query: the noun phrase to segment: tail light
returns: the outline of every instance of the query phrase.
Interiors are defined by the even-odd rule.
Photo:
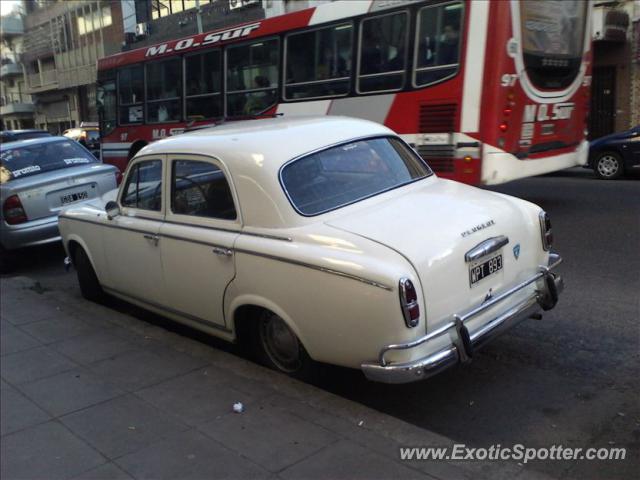
[[[402,278],[399,283],[400,301],[403,314],[406,325],[410,328],[416,327],[419,323],[420,312],[416,290],[410,279]]]
[[[500,131],[502,132],[506,132],[508,128],[508,123],[506,122],[502,122],[499,126]]]
[[[115,176],[116,184],[118,187],[122,181],[123,177],[122,173],[118,170],[115,172]]]
[[[548,251],[551,249],[553,242],[553,236],[550,218],[545,211],[541,211],[539,215],[540,224],[542,237],[542,243],[544,251]]]
[[[27,216],[19,198],[18,195],[14,195],[7,198],[4,203],[3,208],[3,215],[6,223],[10,225],[14,225],[23,223],[28,220]]]

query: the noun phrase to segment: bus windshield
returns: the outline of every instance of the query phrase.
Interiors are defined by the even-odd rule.
[[[581,59],[586,25],[587,3],[582,0],[524,0],[520,6],[521,13],[520,23],[522,39],[522,47],[525,65],[530,78],[536,86],[544,88],[564,88],[574,80],[579,68]]]

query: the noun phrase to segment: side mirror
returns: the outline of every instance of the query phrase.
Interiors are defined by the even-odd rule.
[[[109,201],[105,206],[106,213],[109,220],[113,220],[113,219],[121,214],[120,208],[117,202],[113,201]]]

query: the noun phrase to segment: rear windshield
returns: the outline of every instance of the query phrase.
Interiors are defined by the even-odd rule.
[[[0,152],[0,179],[1,183],[42,173],[98,162],[96,158],[78,144],[70,140],[26,145],[12,148],[3,148]]]
[[[298,212],[306,216],[318,215],[426,177],[432,173],[428,166],[410,149],[398,139],[389,137],[359,140],[333,147],[296,160],[286,165],[282,170],[281,177],[282,184],[291,202]]]

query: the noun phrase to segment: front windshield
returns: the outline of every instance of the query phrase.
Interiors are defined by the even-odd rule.
[[[47,172],[88,164],[97,163],[97,159],[81,146],[74,141],[66,140],[60,141],[22,145],[18,147],[7,147],[0,150],[0,168],[2,172],[1,178],[3,183],[13,180]]]
[[[317,215],[409,183],[432,174],[429,167],[412,151],[398,139],[390,137],[383,137],[356,141],[330,148],[294,161],[284,167],[281,174],[282,184],[293,205],[299,213],[308,216]]]
[[[544,88],[563,88],[572,82],[578,71],[583,51],[587,12],[587,2],[580,0],[523,0],[520,6],[520,23],[522,39],[522,48],[525,65],[532,81],[538,86]]]

